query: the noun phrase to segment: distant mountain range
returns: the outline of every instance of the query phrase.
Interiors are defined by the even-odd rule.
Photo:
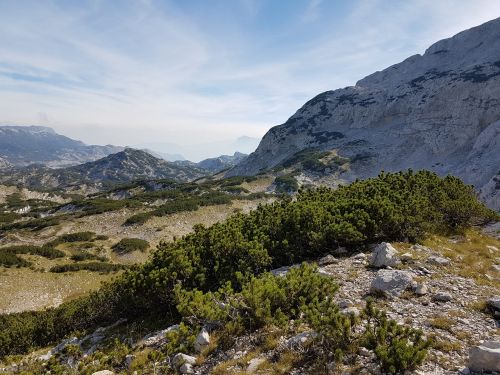
[[[87,145],[80,141],[74,140],[65,136],[58,134],[51,128],[39,126],[0,126],[0,167],[4,167],[9,165],[18,166],[25,166],[36,163],[45,165],[51,167],[66,167],[100,159],[110,154],[122,151],[124,147],[108,145],[104,146],[91,145]]]
[[[133,148],[150,150],[157,155],[161,155],[165,159],[170,161],[183,160],[190,160],[196,162],[219,155],[233,155],[236,151],[247,155],[255,150],[259,144],[260,138],[241,136],[236,139],[220,140],[220,141],[205,143],[194,143],[188,147],[169,142],[160,142],[144,143],[133,145]]]
[[[218,157],[214,158],[209,158],[197,163],[197,166],[208,171],[216,173],[235,166],[246,158],[249,155],[238,152],[236,152],[232,155],[222,155]]]
[[[0,175],[0,183],[15,184],[20,184],[27,187],[38,189],[63,188],[78,189],[83,186],[99,189],[115,184],[128,182],[141,179],[170,179],[178,181],[189,181],[206,175],[207,171],[192,165],[180,165],[157,158],[145,151],[127,148],[122,151],[107,156],[98,160],[70,167],[54,169],[42,165],[36,164],[25,167],[17,167],[6,169]]]
[[[421,55],[414,55],[400,63],[365,77],[354,86],[322,93],[309,101],[283,124],[272,128],[263,138],[255,152],[230,171],[227,175],[252,175],[299,160],[316,169],[321,160],[311,160],[311,151],[329,152],[331,164],[324,170],[341,182],[377,175],[381,170],[396,171],[412,168],[433,170],[441,175],[452,174],[475,186],[482,198],[490,207],[500,210],[500,17],[434,44]]]

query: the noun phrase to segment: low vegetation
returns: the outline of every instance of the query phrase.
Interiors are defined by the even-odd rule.
[[[119,254],[124,254],[129,253],[135,251],[146,251],[149,247],[149,243],[145,240],[137,238],[122,238],[119,242],[112,246],[113,251]]]
[[[263,326],[271,325],[282,326],[288,319],[303,318],[330,346],[328,355],[339,359],[360,345],[373,350],[385,371],[393,373],[413,368],[422,361],[429,343],[420,332],[398,325],[368,305],[364,314],[368,324],[353,330],[360,323],[351,317],[338,317],[338,308],[327,295],[334,294],[336,287],[333,281],[326,281],[307,265],[291,271],[282,280],[264,272],[274,268],[317,258],[340,246],[350,249],[364,248],[368,244],[381,241],[418,241],[430,234],[459,233],[472,224],[484,223],[498,217],[476,199],[473,189],[454,177],[440,178],[431,172],[409,172],[386,174],[334,190],[323,188],[299,192],[296,200],[283,199],[268,205],[262,205],[248,214],[238,213],[224,222],[207,227],[197,225],[191,234],[171,243],[161,243],[146,264],[126,271],[112,283],[105,285],[97,292],[42,312],[0,315],[0,356],[25,352],[35,347],[52,343],[77,330],[87,330],[125,317],[132,320],[152,314],[164,314],[173,322],[183,317],[191,335],[205,319],[217,319],[233,337]],[[219,299],[228,302],[232,317],[223,316],[225,307],[215,306],[211,301]],[[198,317],[189,321],[188,316]]]
[[[77,271],[84,270],[95,272],[104,273],[115,272],[120,270],[126,268],[124,265],[118,264],[114,264],[102,262],[85,262],[80,263],[76,263],[60,265],[57,265],[50,268],[50,272],[57,273],[69,272],[73,272]]]
[[[53,259],[63,257],[65,256],[65,253],[52,247],[48,246],[18,245],[20,246],[12,246],[0,248],[0,265],[7,267],[15,266],[19,267],[23,267],[31,265],[30,261],[25,260],[18,256],[20,254],[38,255],[49,259]]]

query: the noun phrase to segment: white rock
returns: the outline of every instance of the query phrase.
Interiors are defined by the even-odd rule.
[[[256,357],[258,358],[254,358],[249,361],[248,366],[246,372],[248,374],[252,374],[256,372],[261,364],[265,362],[266,359],[261,357]]]
[[[400,258],[402,262],[408,263],[413,261],[413,255],[410,253],[406,253],[402,254]]]
[[[388,296],[398,296],[402,294],[407,288],[411,286],[412,281],[412,277],[410,273],[406,271],[394,270],[379,270],[376,275],[376,276],[372,282],[371,287],[371,292],[379,292],[384,294]]]
[[[285,347],[292,350],[301,347],[306,343],[318,335],[314,332],[302,332],[288,339],[284,342]]]
[[[346,308],[341,310],[340,313],[344,315],[350,315],[359,316],[360,314],[360,312],[358,308],[354,307],[348,307]]]
[[[189,363],[184,363],[184,364],[180,366],[179,371],[182,374],[194,374],[193,365]]]
[[[153,333],[146,335],[143,339],[138,342],[137,346],[148,347],[158,346],[160,345],[166,341],[166,334],[171,331],[177,330],[179,329],[179,325],[173,325],[163,330],[157,331]]]
[[[208,332],[205,328],[203,328],[196,338],[194,345],[195,351],[200,352],[206,347],[210,344],[210,336]]]
[[[478,346],[471,348],[469,352],[469,369],[473,371],[500,371],[500,342],[496,341],[488,341]]]
[[[382,242],[381,244],[377,245],[373,251],[372,256],[370,260],[370,265],[377,268],[388,267],[392,267],[396,266],[399,262],[399,260],[397,256],[398,252],[390,243]]]
[[[415,294],[419,295],[420,296],[426,295],[428,292],[428,288],[426,284],[424,283],[419,283],[415,289]]]
[[[99,371],[92,373],[92,375],[112,375],[116,374],[112,371],[108,370],[103,370]]]
[[[196,357],[190,356],[183,353],[179,353],[174,356],[172,360],[172,364],[174,368],[179,369],[182,365],[186,363],[192,365],[196,364]]]

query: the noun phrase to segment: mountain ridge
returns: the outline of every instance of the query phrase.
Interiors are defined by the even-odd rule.
[[[52,128],[41,126],[15,126],[5,125],[0,127],[0,158],[15,166],[21,167],[33,164],[41,164],[51,167],[65,167],[99,159],[106,156],[123,150],[124,148],[120,146],[107,145],[103,146],[95,145],[87,145],[79,140],[75,140],[55,132]]]
[[[307,102],[283,124],[271,128],[263,138],[256,151],[226,175],[252,175],[277,166],[297,153],[307,149],[332,150],[342,157],[350,160],[346,169],[337,171],[338,180],[347,182],[376,175],[382,170],[391,171],[406,169],[430,169],[442,175],[453,174],[476,186],[482,197],[492,208],[500,209],[500,194],[496,188],[491,191],[492,181],[499,171],[500,153],[500,18],[435,43],[429,47],[423,55],[414,55],[399,63],[361,79],[353,86],[322,93]]]
[[[145,151],[128,148],[97,160],[69,167],[54,169],[41,165],[34,164],[26,167],[8,168],[0,175],[0,182],[8,184],[19,184],[31,188],[80,188],[84,186],[99,189],[105,188],[110,184],[125,183],[141,179],[172,179],[178,181],[189,181],[204,176],[206,172],[198,168],[188,165],[180,165],[160,159]]]

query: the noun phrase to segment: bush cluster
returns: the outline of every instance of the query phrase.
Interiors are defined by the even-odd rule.
[[[149,243],[145,240],[137,238],[123,238],[117,243],[112,246],[112,250],[120,254],[124,254],[129,253],[135,251],[144,251],[148,249]]]
[[[240,213],[210,227],[196,226],[192,233],[172,243],[161,243],[146,264],[127,271],[111,284],[90,295],[43,312],[0,316],[0,355],[25,352],[34,346],[44,345],[57,340],[75,330],[87,329],[114,321],[120,317],[134,318],[154,313],[170,314],[173,321],[180,312],[171,307],[177,304],[182,312],[190,306],[190,293],[198,298],[228,287],[252,309],[239,318],[243,327],[256,326],[272,321],[277,324],[297,314],[297,304],[302,309],[302,302],[314,307],[315,301],[307,303],[309,296],[268,276],[252,281],[251,277],[273,268],[317,258],[340,246],[352,249],[362,247],[375,242],[401,240],[413,241],[421,238],[428,232],[457,232],[471,224],[485,222],[497,217],[476,199],[473,189],[454,177],[440,178],[433,173],[408,171],[380,176],[333,190],[324,188],[299,192],[296,200],[281,200],[269,205],[263,205],[247,214]],[[398,342],[400,331],[384,326],[371,342],[380,358],[384,359],[385,345]],[[330,320],[335,321],[335,307],[316,306],[333,314]],[[318,315],[309,307],[307,315],[313,324]],[[336,327],[331,335],[325,329],[325,334],[335,343]],[[259,292],[246,292],[251,288],[260,288]],[[246,307],[236,305],[238,311]],[[392,363],[387,362],[387,368],[391,369]],[[298,299],[294,299],[294,293],[298,293]],[[387,339],[386,330],[392,338]],[[19,336],[23,339],[13,343]],[[405,348],[404,340],[399,343]]]
[[[50,272],[56,273],[73,272],[83,270],[102,273],[106,273],[115,272],[120,270],[126,268],[124,265],[101,262],[84,262],[80,263],[76,263],[60,265],[57,265],[50,268]]]
[[[65,253],[52,247],[45,245],[46,246],[23,245],[19,245],[17,246],[11,246],[0,248],[0,265],[7,267],[15,266],[19,267],[23,267],[30,266],[31,263],[17,256],[19,254],[25,254],[36,255],[44,257],[50,259],[60,258],[65,256]]]

